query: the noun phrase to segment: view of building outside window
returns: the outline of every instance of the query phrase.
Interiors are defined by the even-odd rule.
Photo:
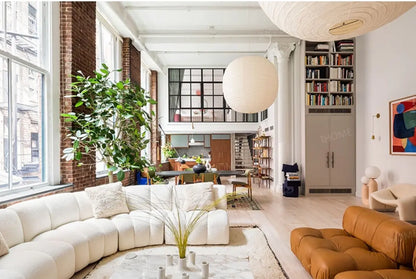
[[[0,86],[1,90],[0,99],[0,121],[3,127],[0,131],[0,191],[9,190],[19,187],[45,182],[45,156],[43,150],[44,142],[44,127],[43,118],[45,73],[42,52],[42,37],[48,34],[42,34],[42,19],[47,16],[41,12],[47,4],[44,2],[0,2],[0,61]]]
[[[105,26],[99,17],[96,21],[96,67],[98,71],[102,66],[102,64],[106,64],[110,70],[116,70],[121,68],[121,53],[122,43],[120,39]],[[96,176],[102,176],[107,175],[107,168],[104,162],[101,161],[102,157],[98,150],[96,153]],[[121,76],[121,72],[114,72],[111,78],[115,81],[119,81]],[[112,125],[114,123],[108,123],[108,125]]]

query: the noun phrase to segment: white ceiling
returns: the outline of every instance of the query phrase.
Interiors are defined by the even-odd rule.
[[[137,46],[141,49],[143,60],[152,68],[158,68],[163,71],[168,67],[205,66],[225,66],[235,58],[245,55],[263,55],[271,42],[288,36],[277,28],[264,13],[257,2],[223,2],[215,1],[205,2],[195,1],[183,2],[171,1],[167,2],[153,1],[125,1],[121,2],[98,2],[98,7],[100,11],[115,28],[125,37],[131,37]]]

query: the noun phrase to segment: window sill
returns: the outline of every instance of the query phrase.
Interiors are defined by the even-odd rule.
[[[72,187],[74,186],[71,184],[63,184],[65,185],[46,186],[35,188],[23,190],[19,192],[7,194],[3,196],[0,196],[0,205],[5,204],[35,196],[52,192],[59,190],[61,190]]]

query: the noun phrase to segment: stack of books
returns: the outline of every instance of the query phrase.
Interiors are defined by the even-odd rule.
[[[350,52],[354,51],[354,42],[352,41],[340,41],[338,42],[337,43],[337,47],[338,51],[345,51]]]
[[[315,46],[315,50],[319,51],[320,50],[329,50],[329,44],[327,43],[319,43]]]

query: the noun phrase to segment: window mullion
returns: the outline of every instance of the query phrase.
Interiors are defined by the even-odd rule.
[[[8,187],[10,191],[12,189],[13,173],[12,169],[13,163],[13,138],[13,126],[14,120],[13,122],[14,114],[14,108],[13,103],[14,103],[12,83],[13,72],[12,71],[12,63],[10,59],[7,59],[8,84],[7,86],[8,88],[8,166]]]

